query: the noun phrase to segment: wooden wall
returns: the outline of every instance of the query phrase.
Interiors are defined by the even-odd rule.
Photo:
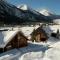
[[[31,39],[33,42],[35,40],[37,42],[41,42],[42,41],[43,42],[47,40],[47,37],[43,34],[45,33],[40,33],[36,35],[33,35]]]
[[[1,47],[0,52],[4,52],[15,48],[18,48],[27,46],[27,38],[18,32],[11,40],[10,42],[7,42],[9,43],[5,46],[6,47],[2,49]]]

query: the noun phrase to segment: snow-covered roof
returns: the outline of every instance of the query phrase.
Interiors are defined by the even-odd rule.
[[[27,27],[23,27],[20,29],[24,34],[25,36],[29,36],[33,31],[33,30],[38,28],[40,26],[38,25],[37,25],[33,27],[25,26]]]
[[[18,31],[0,31],[0,48],[4,48],[9,41],[16,35]]]

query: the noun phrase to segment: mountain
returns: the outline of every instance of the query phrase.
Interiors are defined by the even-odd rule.
[[[47,17],[35,10],[26,5],[20,5],[18,8],[24,11],[27,16],[28,18],[29,16],[29,19],[33,21],[44,22],[50,22],[51,21],[50,18]]]
[[[13,24],[17,23],[22,22],[23,18],[25,17],[23,11],[15,7],[15,6],[8,3],[2,0],[0,0],[0,22],[7,23],[7,24],[11,23],[15,23]]]
[[[58,15],[52,12],[45,9],[42,10],[38,12],[49,18],[55,23],[60,24],[60,15]]]
[[[38,12],[46,16],[50,16],[54,15],[54,13],[47,10],[48,9],[44,9]]]
[[[38,12],[42,14],[43,14],[43,15],[48,17],[52,19],[60,19],[60,15],[58,15],[52,12],[47,10],[48,9],[44,9]]]
[[[30,8],[26,5],[21,5],[18,9],[17,7],[6,2],[7,1],[0,0],[0,22],[2,22],[4,24],[20,24],[24,23],[28,22],[26,23],[33,22],[50,22],[49,18],[36,11],[31,8]]]

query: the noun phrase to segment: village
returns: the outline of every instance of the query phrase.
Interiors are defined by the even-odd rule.
[[[46,0],[0,0],[0,60],[60,60],[60,9],[59,11],[60,7],[59,8],[60,4],[59,1],[60,3],[60,1],[56,0],[55,1],[53,0],[48,0],[50,1]]]
[[[14,54],[10,52],[12,51],[13,51],[17,50],[21,52],[21,50],[23,54],[30,52],[32,52],[36,50],[36,52],[41,50],[41,48],[43,52],[44,51],[47,49],[47,50],[53,46],[54,44],[59,42],[60,40],[60,27],[59,29],[60,25],[59,24],[53,25],[55,24],[45,24],[41,23],[39,24],[28,26],[24,26],[10,27],[1,27],[0,30],[0,56],[2,56],[2,58],[0,60],[4,59],[5,58],[7,59],[8,60],[9,60],[10,58],[4,57],[3,56],[5,53],[8,54],[10,53],[6,53],[9,52],[11,53],[9,54]],[[13,57],[12,59],[11,57],[12,60],[14,59],[15,60],[15,57]],[[18,53],[17,51],[16,54]],[[27,58],[26,60],[28,60]],[[40,59],[40,56],[39,57]]]

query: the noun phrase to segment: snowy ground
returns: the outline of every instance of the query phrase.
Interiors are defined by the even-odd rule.
[[[0,60],[32,60],[39,59],[43,59],[45,51],[50,48],[44,44],[46,43],[40,43],[42,44],[36,43],[34,43],[30,42],[27,47],[17,49],[11,50],[7,52],[0,54]]]
[[[40,42],[41,43],[31,42],[29,40],[28,45],[28,46],[23,48],[15,49],[8,51],[4,53],[0,54],[0,60],[60,60],[60,39],[55,39],[57,38],[50,37],[47,42],[48,43],[44,43]],[[23,31],[26,36],[27,36],[32,32],[34,28],[37,29],[35,28],[40,27],[38,26],[36,27],[24,27],[18,29],[20,29]],[[45,28],[46,31],[49,35],[53,30],[55,32],[58,28],[60,30],[59,26],[60,28],[60,24],[58,27],[58,25],[54,26],[56,25],[52,26],[50,26]],[[17,30],[18,28],[14,27],[14,30]],[[11,27],[11,29],[12,29],[12,28]],[[48,28],[49,28],[49,29],[48,30]]]
[[[53,48],[46,50],[44,58],[44,60],[60,60],[60,42],[58,42],[50,46],[51,47]]]
[[[33,42],[28,42],[28,46],[23,48],[15,49],[9,51],[4,53],[0,54],[0,60],[60,60],[60,45],[59,47],[60,43],[60,42],[57,42],[51,45],[49,45],[46,43],[41,43],[43,42],[39,43]]]

